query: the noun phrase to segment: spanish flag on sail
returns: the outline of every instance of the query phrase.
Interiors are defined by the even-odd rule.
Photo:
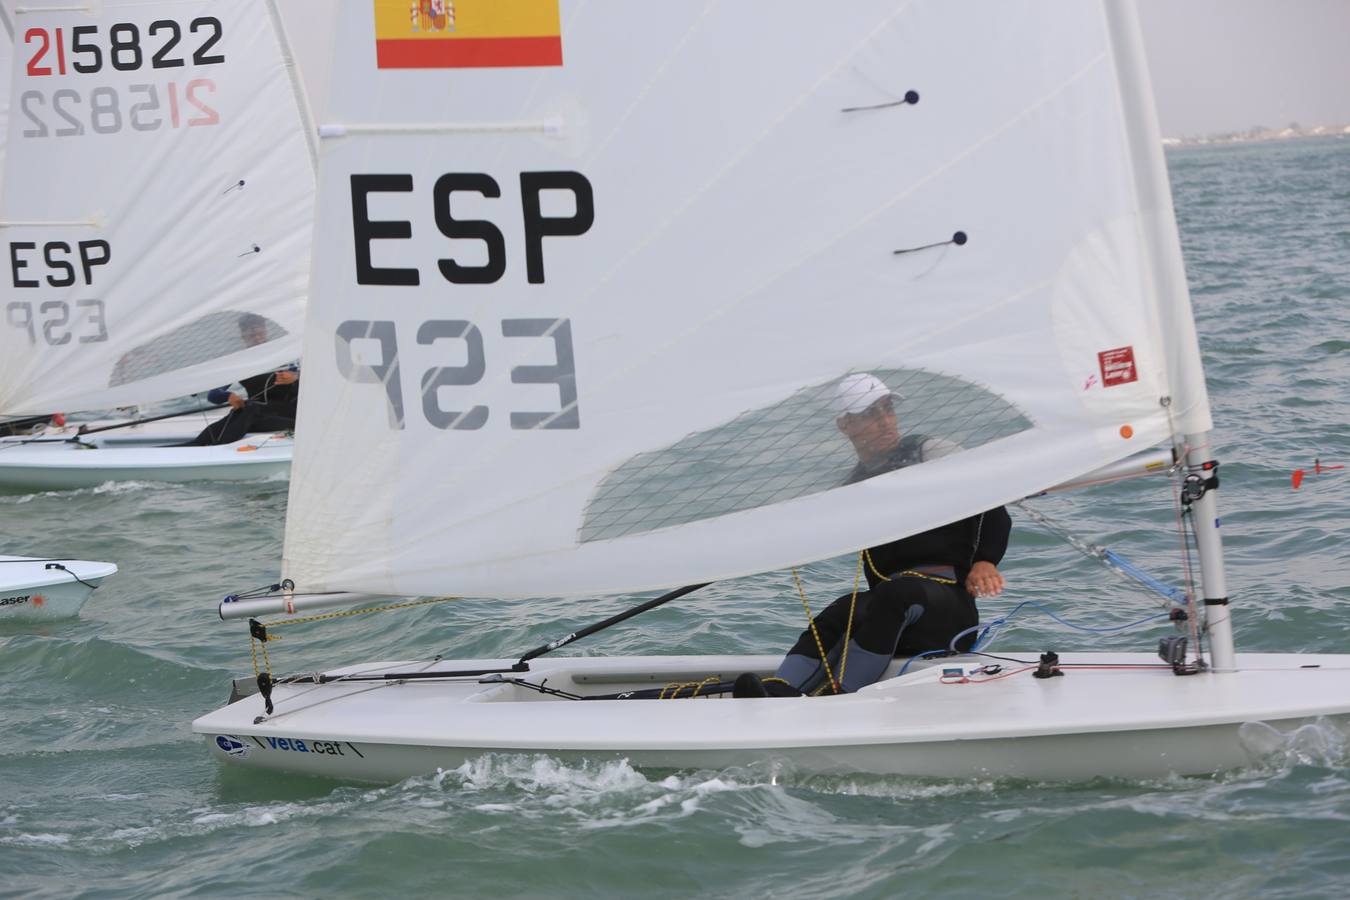
[[[378,68],[465,68],[562,66],[559,0],[374,0]]]

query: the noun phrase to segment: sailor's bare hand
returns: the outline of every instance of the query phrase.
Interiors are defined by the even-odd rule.
[[[975,597],[988,596],[996,596],[1002,592],[1005,584],[1005,580],[995,565],[986,561],[981,561],[974,563],[966,580],[966,590]]]
[[[231,393],[228,398],[227,402],[233,410],[239,410],[243,408],[246,402],[245,398],[235,393]]]
[[[288,369],[279,371],[275,373],[274,380],[277,385],[285,385],[292,384],[298,381],[298,373]]]

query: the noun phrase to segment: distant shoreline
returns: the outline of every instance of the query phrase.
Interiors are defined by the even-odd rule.
[[[1350,125],[1319,126],[1304,128],[1292,125],[1286,128],[1278,129],[1256,127],[1245,132],[1214,134],[1201,137],[1165,137],[1162,141],[1165,148],[1243,144],[1330,137],[1350,138]]]

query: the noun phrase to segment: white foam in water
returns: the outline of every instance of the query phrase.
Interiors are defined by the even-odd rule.
[[[923,780],[898,776],[795,776],[780,773],[773,782],[789,788],[809,790],[815,793],[901,800],[924,800],[960,797],[972,794],[988,795],[993,794],[999,782],[992,779],[948,780]]]
[[[0,844],[7,844],[15,846],[63,846],[70,843],[71,838],[70,834],[56,833],[35,833],[12,836],[0,837]]]
[[[211,831],[219,827],[257,827],[273,825],[297,816],[316,815],[322,814],[326,809],[323,804],[302,805],[293,803],[282,803],[260,806],[251,806],[229,812],[212,812],[198,815],[191,820],[193,825],[208,826]]]
[[[1258,722],[1244,723],[1239,730],[1239,738],[1244,748],[1256,763],[1274,763],[1280,765],[1309,765],[1329,767],[1344,765],[1350,758],[1350,741],[1345,733],[1331,721],[1321,718],[1312,723],[1301,726],[1289,732],[1283,732],[1265,723]]]
[[[920,800],[991,794],[997,785],[994,780],[934,781],[877,777],[801,776],[779,767],[739,767],[722,771],[667,775],[653,781],[624,759],[604,762],[566,762],[551,756],[486,754],[451,770],[442,770],[432,779],[436,789],[475,792],[518,791],[524,794],[519,802],[489,801],[473,806],[481,812],[521,812],[522,805],[577,809],[588,806],[603,817],[592,822],[590,827],[604,827],[675,811],[681,817],[694,813],[706,797],[727,792],[769,789],[782,798],[788,790],[826,795],[867,796],[885,799]],[[634,804],[616,817],[613,806],[630,800]]]
[[[131,481],[109,481],[92,488],[91,491],[94,495],[109,494],[115,495],[138,492],[150,489],[157,489],[166,487],[166,482]]]
[[[550,756],[486,754],[451,770],[442,770],[431,782],[437,790],[459,793],[515,795],[504,798],[497,796],[467,806],[480,813],[549,816],[561,811],[578,820],[579,827],[596,829],[627,826],[659,818],[684,818],[697,812],[706,796],[764,786],[762,782],[744,783],[724,773],[683,776],[670,775],[654,781],[632,767],[626,759],[598,762],[569,763]]]
[[[635,790],[651,783],[646,778],[631,767],[626,759],[595,764],[587,763],[569,765],[555,758],[539,756],[486,754],[455,769],[438,773],[436,783],[442,787],[447,780],[459,780],[458,787],[463,790],[478,791],[491,789],[516,788],[534,794],[558,790],[570,792],[599,794],[608,792]]]
[[[11,499],[17,505],[26,504],[38,499],[54,498],[68,500],[87,495],[116,495],[129,494],[172,487],[172,482],[130,481],[109,481],[92,487],[55,491],[43,491],[15,496]]]
[[[111,840],[125,844],[130,847],[135,847],[146,841],[158,837],[159,829],[149,826],[139,827],[119,828],[110,835]]]

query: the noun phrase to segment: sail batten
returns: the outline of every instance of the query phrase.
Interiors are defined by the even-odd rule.
[[[1115,2],[992,2],[961,10],[935,0],[869,0],[824,11],[806,2],[644,7],[618,2],[557,3],[561,62],[531,66],[381,67],[378,42],[412,40],[383,4],[351,0],[337,21],[328,122],[362,124],[322,141],[317,285],[305,332],[306,375],[285,548],[286,574],[307,590],[512,596],[576,595],[664,588],[795,565],[918,532],[1072,480],[1172,437],[1166,396],[1203,410],[1203,391],[1177,390],[1174,373],[1200,370],[1166,334],[1190,308],[1157,273],[1181,271],[1175,232],[1157,228],[1156,162],[1130,133],[1147,108],[1120,100],[1139,47],[1117,39]],[[899,444],[888,467],[862,469],[846,387],[865,374],[887,398]],[[563,122],[557,131],[446,132],[447,123]],[[458,59],[457,30],[431,28],[414,40],[444,42],[418,60]],[[456,22],[470,21],[476,3],[464,0]]]

